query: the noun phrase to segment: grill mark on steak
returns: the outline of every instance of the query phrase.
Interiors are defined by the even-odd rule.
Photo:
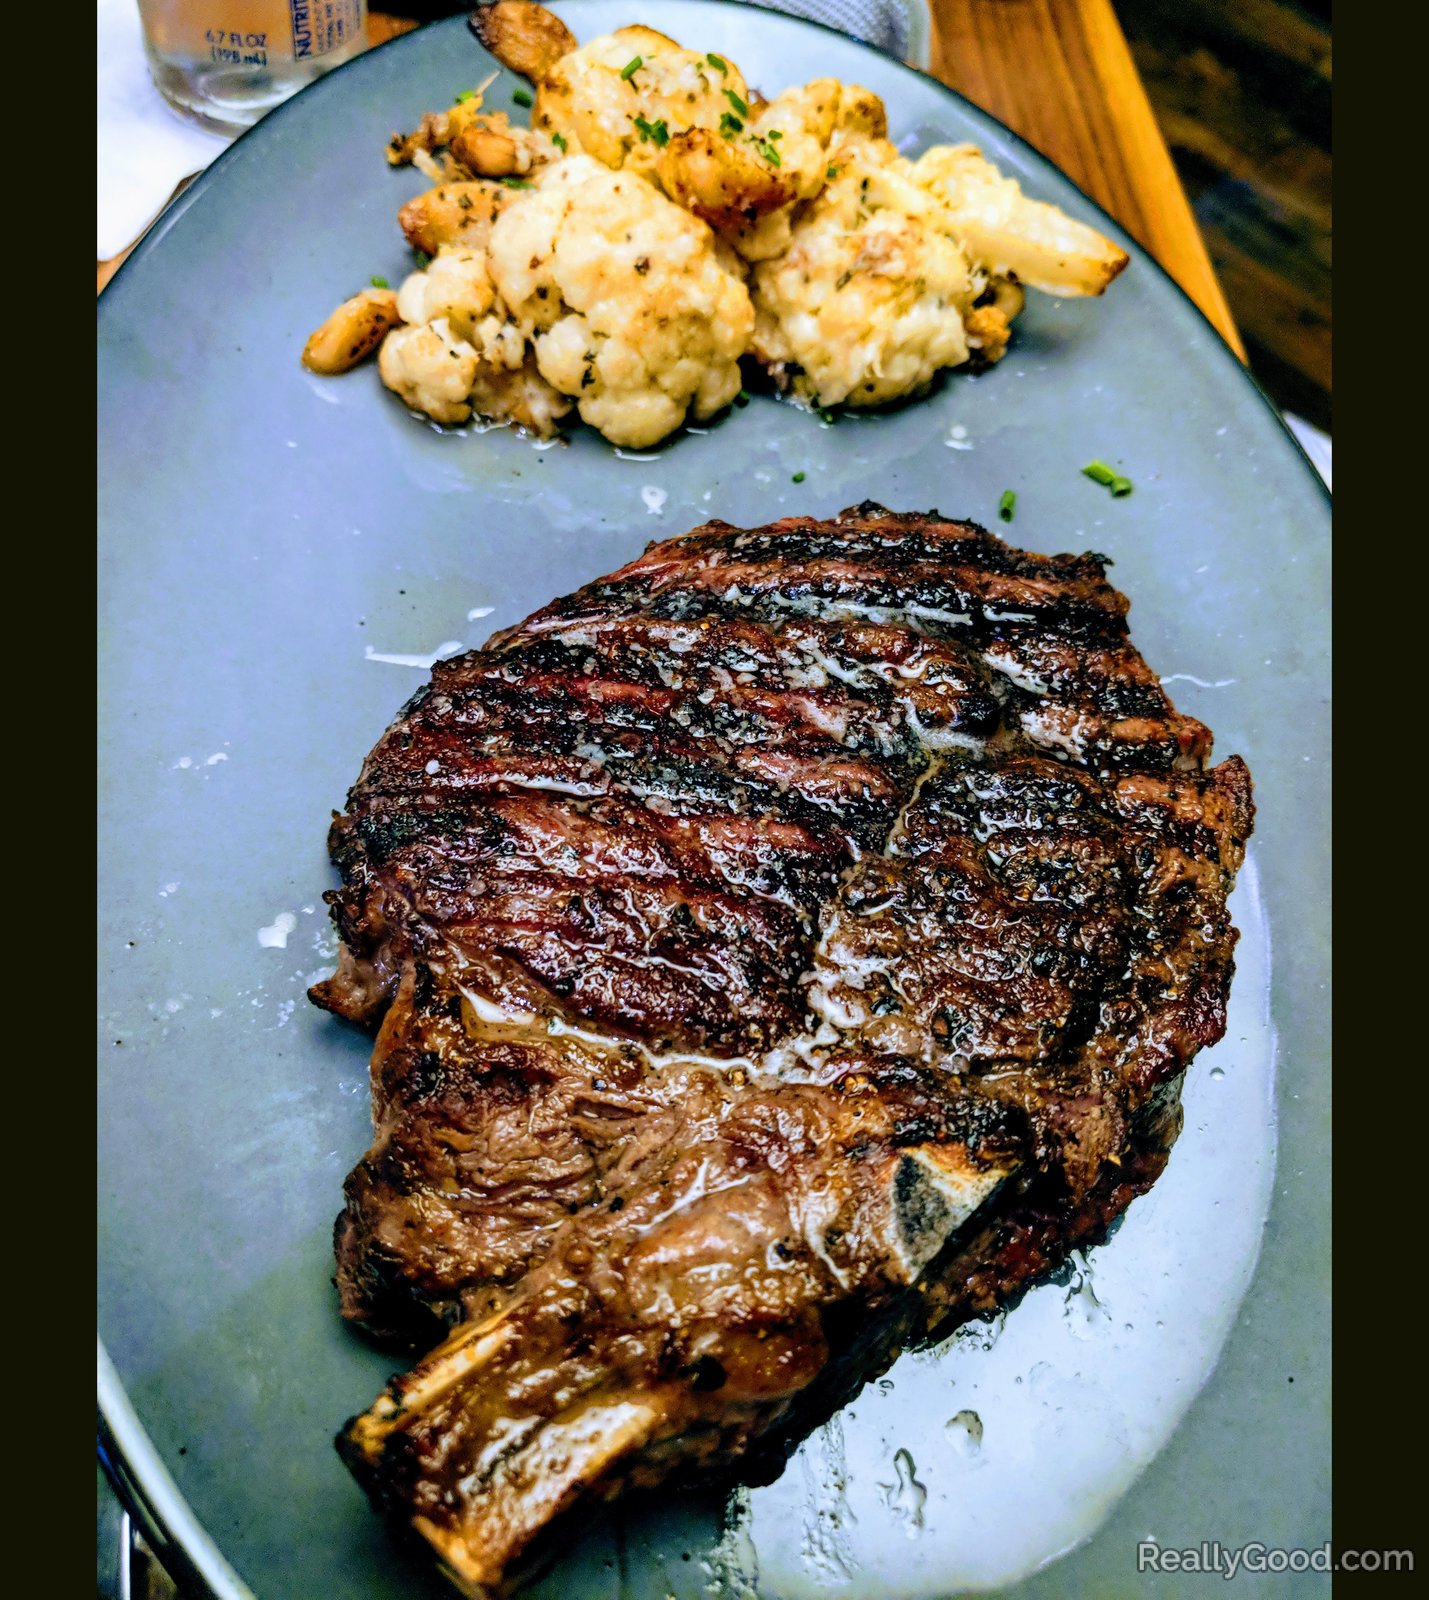
[[[772,1473],[798,1438],[911,1342],[993,1309],[1100,1232],[1158,1173],[1177,1127],[1179,1078],[1197,1048],[1221,1036],[1235,937],[1224,906],[1252,821],[1248,773],[1236,757],[1209,771],[1210,732],[1176,711],[1126,635],[1126,600],[1105,582],[1103,558],[1020,553],[973,525],[861,506],[826,524],[794,519],[748,531],[717,522],[665,543],[465,656],[440,663],[369,757],[329,841],[345,887],[329,896],[344,946],[339,970],[312,998],[379,1031],[373,1062],[375,1144],[350,1177],[336,1238],[344,1314],[394,1341],[443,1344],[342,1433],[339,1448],[375,1498],[426,1535],[468,1594],[503,1587],[567,1509],[659,1482]]]

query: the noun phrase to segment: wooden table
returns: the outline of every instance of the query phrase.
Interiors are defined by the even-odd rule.
[[[1109,212],[1172,275],[1243,360],[1246,356],[1201,235],[1109,0],[933,0],[932,73],[1027,139]]]
[[[1169,271],[1244,360],[1244,351],[1193,216],[1109,0],[930,0],[933,13],[932,68],[935,75],[1007,124],[1045,154],[1106,209]],[[374,11],[369,16],[369,36],[376,44],[418,25],[400,15]],[[100,289],[124,257],[98,264]],[[631,0],[631,20],[638,18],[639,0]]]

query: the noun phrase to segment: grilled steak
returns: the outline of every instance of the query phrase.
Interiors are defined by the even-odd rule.
[[[348,1181],[336,1242],[343,1312],[381,1337],[436,1349],[343,1430],[338,1448],[377,1502],[425,1535],[467,1594],[501,1591],[540,1553],[545,1529],[574,1508],[670,1480],[768,1480],[797,1441],[904,1349],[996,1307],[1091,1241],[1158,1175],[1179,1126],[1179,1081],[1192,1055],[1222,1034],[1234,941],[1225,903],[1252,824],[1249,773],[1236,756],[1208,769],[1209,730],[1176,712],[1127,637],[1125,599],[1106,583],[1102,557],[1028,555],[969,524],[862,505],[827,523],[793,519],[746,531],[717,521],[671,541],[434,672],[370,755],[330,838],[344,887],[329,896],[344,945],[338,974],[312,991],[318,1004],[379,1029],[372,1065],[376,1139]]]

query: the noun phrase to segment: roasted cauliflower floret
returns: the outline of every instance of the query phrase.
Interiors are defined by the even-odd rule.
[[[419,194],[402,206],[398,214],[398,222],[410,246],[433,257],[446,245],[459,244],[478,251],[485,248],[493,223],[518,192],[496,183],[477,181],[461,181],[441,185]]]
[[[757,140],[774,143],[783,173],[794,187],[798,200],[812,198],[829,182],[830,146],[847,138],[885,139],[887,132],[886,110],[879,97],[857,85],[845,84],[836,79],[817,79],[785,91],[758,109],[751,128]]]
[[[745,182],[747,203],[735,206],[716,216],[678,195],[662,168],[661,175],[668,192],[709,220],[746,261],[768,260],[788,249],[796,207],[820,193],[838,169],[831,161],[831,145],[851,134],[881,139],[886,132],[886,116],[882,101],[870,91],[832,79],[821,79],[787,90],[755,110],[746,129],[731,136],[727,126],[721,136],[726,165],[733,173],[752,161],[777,167],[777,191],[760,197],[757,183]],[[726,184],[737,191],[739,186],[731,177]]]
[[[639,26],[615,30],[560,58],[537,86],[532,125],[551,135],[559,133],[572,153],[586,153],[613,170],[630,166],[649,175],[669,137],[689,128],[719,129],[721,118],[748,103],[750,91],[734,64],[684,48],[656,31]]]
[[[572,410],[572,400],[557,392],[541,375],[533,354],[518,340],[521,357],[515,366],[485,359],[479,364],[470,399],[475,414],[487,420],[513,423],[542,438],[549,438],[557,432],[557,422]]]
[[[738,67],[724,57],[687,50],[647,28],[628,28],[600,38],[558,60],[538,87],[534,124],[562,137],[570,150],[588,154],[614,170],[635,170],[659,185],[669,197],[720,231],[745,259],[764,259],[788,246],[790,209],[817,194],[827,180],[829,142],[847,132],[880,137],[887,129],[882,102],[866,89],[822,78],[765,102],[749,89]]]
[[[950,218],[935,199],[911,180],[911,165],[886,141],[850,136],[834,149],[837,174],[794,222],[790,246],[779,256],[754,266],[753,284],[757,318],[753,350],[778,380],[800,398],[818,405],[874,406],[921,392],[941,368],[960,365],[970,356],[964,318],[984,287],[953,231]]]
[[[748,144],[734,142],[707,128],[693,128],[674,135],[658,160],[654,174],[669,198],[724,234],[736,238],[751,233],[771,214],[781,214],[796,197],[796,187],[777,172],[766,155]],[[787,225],[779,238],[787,238]]]
[[[554,433],[556,420],[570,411],[571,403],[542,380],[524,336],[495,293],[484,252],[458,246],[444,248],[426,268],[407,277],[396,297],[396,308],[406,326],[399,330],[404,337],[384,343],[379,361],[383,381],[411,407],[442,423],[459,423],[474,415],[492,422],[513,422],[545,437]]]
[[[1014,277],[1047,293],[1070,296],[1099,295],[1128,262],[1128,256],[1110,240],[1048,203],[1027,198],[1017,183],[986,160],[974,145],[932,147],[913,166],[913,180],[937,197],[950,214],[969,254],[992,273]]]
[[[639,448],[656,443],[682,424],[688,412],[701,420],[730,402],[741,387],[738,362],[748,345],[754,318],[749,296],[736,264],[704,225],[634,174],[613,172],[587,156],[574,156],[543,170],[535,190],[505,210],[491,231],[489,270],[496,290],[533,347],[540,373],[556,390],[576,400],[580,415],[617,445]]]
[[[654,176],[671,198],[715,227],[745,259],[761,259],[778,253],[788,244],[790,211],[796,204],[815,195],[825,183],[828,164],[827,147],[838,126],[842,84],[827,78],[784,92],[772,102],[752,106],[737,96],[716,127],[695,126],[672,134],[655,163]]]
[[[408,406],[445,425],[467,421],[473,412],[469,399],[478,367],[478,352],[466,341],[455,337],[444,317],[432,323],[395,328],[384,340],[379,355],[379,369],[384,384],[400,396]]]
[[[538,84],[532,125],[562,141],[570,152],[587,154],[613,170],[634,170],[661,186],[671,198],[717,228],[737,230],[797,198],[797,184],[781,171],[782,161],[775,144],[786,135],[780,129],[772,142],[760,138],[747,84],[737,66],[716,54],[691,51],[649,28],[629,27],[601,37],[555,61]]]
[[[496,299],[483,252],[463,246],[444,246],[425,270],[412,273],[403,283],[397,294],[397,310],[402,321],[410,325],[429,323],[444,318],[457,338],[472,342],[477,322],[491,311]]]

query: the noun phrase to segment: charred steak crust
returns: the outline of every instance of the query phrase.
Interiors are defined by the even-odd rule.
[[[468,1594],[495,1592],[539,1552],[542,1529],[573,1508],[671,1479],[770,1476],[799,1438],[904,1348],[994,1309],[1098,1237],[1159,1172],[1179,1125],[1179,1081],[1193,1054],[1222,1035],[1235,936],[1225,906],[1253,819],[1249,774],[1237,756],[1209,768],[1210,731],[1176,710],[1127,637],[1127,601],[1106,582],[1103,557],[1022,553],[973,525],[863,504],[826,523],[793,518],[752,530],[715,522],[673,539],[435,671],[371,753],[329,838],[344,886],[328,896],[343,943],[339,972],[311,992],[316,1003],[378,1030],[372,1062],[375,1143],[351,1175],[336,1234],[342,1313],[387,1340],[436,1349],[342,1432],[338,1447],[375,1499],[424,1535]]]

